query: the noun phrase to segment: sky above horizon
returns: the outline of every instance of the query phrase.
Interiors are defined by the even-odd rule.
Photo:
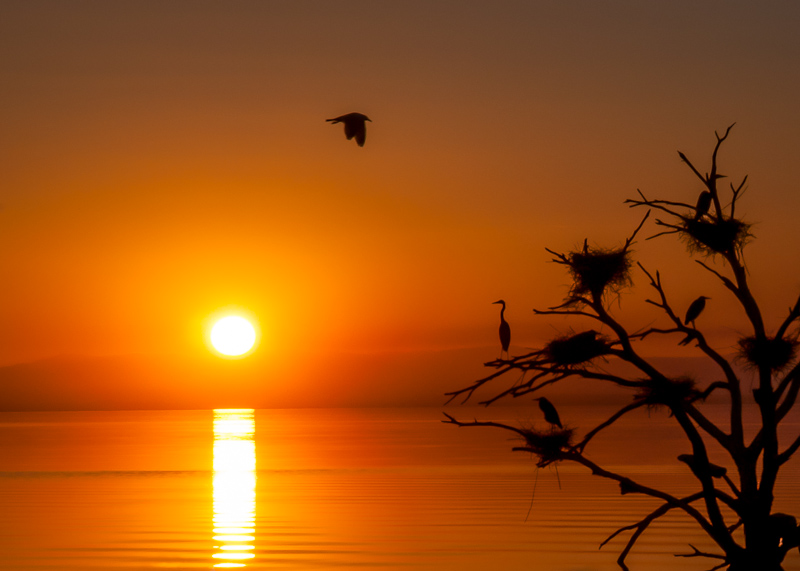
[[[682,149],[702,170],[707,167],[717,132],[737,123],[720,154],[721,169],[735,184],[748,174],[748,191],[739,206],[757,238],[746,251],[751,281],[768,321],[778,324],[800,292],[796,212],[800,211],[800,112],[800,5],[789,2],[385,2],[5,1],[0,6],[0,257],[4,270],[4,301],[0,306],[0,368],[54,358],[139,357],[192,363],[199,370],[211,359],[202,334],[211,316],[236,307],[257,318],[262,337],[248,375],[267,367],[307,390],[336,390],[320,379],[335,361],[339,376],[368,392],[376,371],[359,363],[360,355],[407,355],[410,360],[435,351],[490,347],[497,343],[498,298],[506,299],[516,347],[526,347],[584,324],[534,317],[531,310],[560,303],[569,281],[544,248],[567,251],[584,241],[608,248],[621,244],[645,214],[622,204],[637,192],[692,203],[702,188],[675,153]],[[688,257],[682,244],[669,237],[635,245],[637,259],[660,272],[680,314],[698,294],[711,295],[705,323],[720,348],[730,347],[745,325],[725,289]],[[634,330],[655,321],[644,279],[637,273],[633,295],[623,294],[618,307]],[[371,117],[364,149],[324,120],[354,110]],[[426,359],[424,369],[452,388],[470,382],[451,362]],[[65,379],[80,391],[80,374]],[[650,222],[641,237],[657,232]],[[652,351],[672,355],[666,345]]]

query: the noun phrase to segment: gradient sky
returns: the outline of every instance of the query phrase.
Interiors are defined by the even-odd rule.
[[[646,194],[693,203],[702,186],[676,156],[678,148],[705,169],[718,131],[737,123],[721,153],[721,170],[736,182],[749,173],[749,189],[740,206],[758,239],[748,249],[747,264],[768,320],[782,317],[800,289],[800,160],[800,33],[800,5],[793,2],[514,2],[16,1],[0,3],[0,259],[3,270],[0,334],[0,383],[48,386],[47,408],[253,406],[441,401],[440,392],[468,383],[497,348],[498,297],[508,301],[515,346],[531,346],[580,324],[534,317],[530,309],[557,304],[569,282],[543,248],[565,251],[583,242],[616,247],[644,214],[621,204],[640,187]],[[704,317],[720,348],[730,347],[744,326],[726,291],[687,257],[675,239],[637,244],[637,259],[661,272],[679,313],[700,293],[712,296]],[[206,348],[202,329],[212,315],[233,306],[257,315],[263,338],[257,353],[242,361],[221,361]],[[370,115],[367,144],[360,149],[324,119],[354,110]],[[621,298],[621,309],[634,330],[653,321],[644,280],[637,274],[639,288]],[[123,367],[130,379],[115,392],[107,387]],[[148,383],[137,380],[132,363],[147,369]],[[673,354],[672,347],[652,347],[655,355]],[[37,395],[27,394],[26,407],[37,407]]]

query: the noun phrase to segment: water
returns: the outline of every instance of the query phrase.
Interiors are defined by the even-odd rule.
[[[308,410],[0,413],[0,568],[13,570],[224,569],[368,569],[612,571],[627,534],[598,551],[598,544],[618,527],[638,520],[659,504],[646,498],[620,495],[616,484],[593,477],[583,467],[567,465],[537,471],[528,455],[510,452],[510,433],[493,429],[459,428],[441,423],[441,409],[314,409]],[[669,417],[641,412],[614,429],[587,452],[608,467],[681,496],[695,491],[693,477],[674,457],[689,450]],[[688,543],[713,550],[690,520],[675,513],[652,525],[627,560],[632,569],[708,569],[709,560],[675,559],[672,553],[689,551]],[[778,509],[800,513],[800,487],[796,462],[790,462],[779,492]],[[512,409],[447,408],[459,418],[523,420],[531,413]],[[561,407],[562,419],[582,419],[582,424],[603,419],[609,410]],[[800,558],[795,551],[787,559],[786,570],[800,570]]]

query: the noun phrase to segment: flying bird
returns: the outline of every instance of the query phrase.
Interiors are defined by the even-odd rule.
[[[505,352],[508,358],[508,350],[510,345],[511,333],[510,326],[504,318],[504,314],[506,307],[506,302],[502,299],[492,303],[495,304],[502,304],[500,316],[499,336],[502,348],[501,355],[502,358],[502,352]]]
[[[563,428],[563,427],[556,409],[552,403],[545,397],[541,397],[533,400],[538,400],[539,409],[543,412],[545,419],[549,424]]]
[[[692,302],[687,310],[684,322],[687,326],[690,322],[694,328],[695,326],[694,322],[704,309],[706,304],[706,300],[710,298],[706,296],[700,296]]]
[[[695,211],[695,215],[694,220],[700,220],[704,215],[708,213],[710,208],[712,197],[710,191],[703,191],[699,196],[696,204]]]
[[[349,141],[355,137],[357,143],[360,147],[364,146],[366,138],[366,121],[372,121],[365,115],[357,112],[353,112],[331,119],[325,120],[334,124],[339,123],[343,123],[346,137]]]

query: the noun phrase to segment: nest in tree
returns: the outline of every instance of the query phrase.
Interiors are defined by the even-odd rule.
[[[550,341],[542,350],[545,357],[559,367],[568,367],[586,363],[599,356],[605,355],[610,352],[610,346],[606,339],[598,336],[597,331],[589,330],[575,335],[559,337]]]
[[[685,402],[692,402],[700,398],[702,393],[695,388],[696,382],[690,377],[684,376],[672,379],[648,379],[643,381],[643,385],[640,389],[635,398],[639,401],[644,403],[651,408],[656,408],[662,406],[666,406],[670,408],[674,408]]]
[[[717,253],[723,254],[729,252],[733,252],[742,248],[748,239],[752,236],[749,231],[750,225],[734,218],[725,218],[727,219],[709,221],[705,219],[684,219],[682,224],[684,236],[687,238],[690,250],[712,254]]]
[[[561,459],[563,453],[571,447],[574,429],[560,429],[556,430],[540,431],[533,429],[527,429],[522,431],[526,442],[526,449],[532,452],[538,456],[537,466],[542,467],[546,466]]]
[[[602,295],[607,288],[615,292],[631,284],[630,272],[632,264],[629,254],[629,250],[625,247],[611,250],[599,249],[591,249],[585,246],[580,252],[573,252],[568,255],[566,262],[573,277],[574,284],[571,291],[571,295],[582,295],[587,293],[598,296]]]
[[[783,337],[779,339],[773,338],[767,338],[760,340],[754,337],[747,337],[739,340],[739,356],[745,363],[753,368],[765,367],[774,372],[781,371],[795,359],[798,343],[797,339]]]

